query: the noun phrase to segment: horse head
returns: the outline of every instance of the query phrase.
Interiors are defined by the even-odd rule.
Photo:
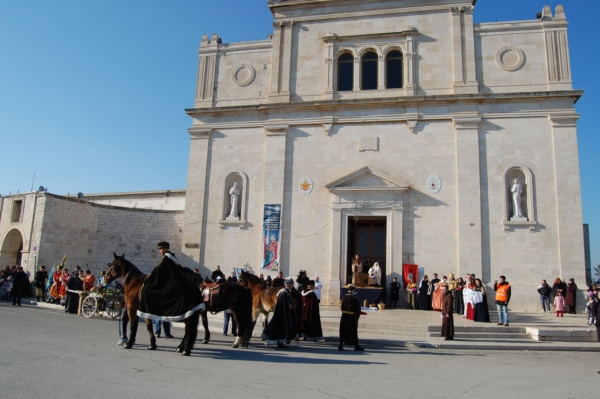
[[[123,255],[119,256],[114,252],[114,258],[113,262],[108,264],[108,269],[106,272],[106,278],[105,282],[109,284],[113,281],[120,277],[124,278],[126,273],[128,272],[131,266],[131,263],[127,261]]]
[[[257,286],[261,284],[259,277],[248,272],[242,270],[241,275],[237,283],[249,289],[253,289]]]

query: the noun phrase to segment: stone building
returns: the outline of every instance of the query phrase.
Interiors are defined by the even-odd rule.
[[[162,240],[169,240],[175,248],[181,247],[181,239],[185,190],[159,192],[94,194],[81,199],[42,192],[16,194],[3,197],[0,202],[0,266],[20,264],[28,272],[33,274],[37,266],[45,265],[49,272],[52,265],[58,265],[66,253],[67,257],[66,267],[71,270],[78,265],[97,274],[106,268],[107,263],[112,261],[114,252],[124,255],[145,272],[152,270],[158,260],[157,243]],[[104,204],[109,201],[120,206]]]
[[[384,284],[402,273],[403,263],[419,264],[426,274],[474,273],[490,286],[503,273],[514,288],[511,309],[535,311],[539,304],[536,289],[540,279],[573,278],[582,285],[585,280],[580,184],[575,103],[583,93],[572,88],[566,16],[563,6],[544,7],[537,20],[474,24],[475,1],[445,0],[314,0],[268,0],[274,18],[273,31],[265,40],[225,44],[217,34],[202,36],[194,107],[186,111],[192,119],[186,205],[181,248],[190,267],[202,266],[204,274],[218,263],[225,269],[249,265],[255,272],[270,273],[278,269],[294,277],[300,268],[324,281],[324,301],[336,304],[342,286],[349,282],[351,256],[356,253],[371,264],[378,261],[384,272]]]

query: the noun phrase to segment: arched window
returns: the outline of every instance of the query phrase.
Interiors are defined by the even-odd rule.
[[[353,89],[354,60],[353,54],[348,53],[343,53],[338,59],[338,82],[337,91],[352,91]]]
[[[362,90],[372,90],[377,89],[378,83],[378,57],[377,53],[373,52],[366,52],[362,57],[361,63],[362,83]]]
[[[403,88],[403,57],[400,51],[395,50],[388,53],[386,59],[386,88],[390,89],[395,88]]]

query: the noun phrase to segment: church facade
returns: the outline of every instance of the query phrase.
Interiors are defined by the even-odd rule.
[[[265,40],[226,44],[215,34],[202,37],[194,108],[185,110],[192,119],[188,179],[182,238],[183,259],[192,267],[201,266],[203,275],[214,268],[250,267],[255,273],[296,275],[301,268],[324,283],[323,302],[338,303],[340,289],[351,280],[351,258],[358,254],[365,264],[379,263],[384,273],[383,285],[402,274],[403,264],[417,264],[425,274],[464,276],[473,272],[489,286],[503,274],[513,287],[512,309],[530,311],[539,309],[537,287],[541,279],[572,278],[582,286],[585,280],[583,230],[575,103],[583,93],[572,87],[565,8],[545,6],[536,20],[474,24],[474,1],[444,0],[268,0],[274,18],[273,31]]]

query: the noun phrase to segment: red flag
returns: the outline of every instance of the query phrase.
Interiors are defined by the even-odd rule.
[[[409,281],[409,274],[412,274],[413,280],[417,285],[418,283],[418,265],[414,264],[403,264],[403,273],[402,277],[405,289],[407,288]]]

